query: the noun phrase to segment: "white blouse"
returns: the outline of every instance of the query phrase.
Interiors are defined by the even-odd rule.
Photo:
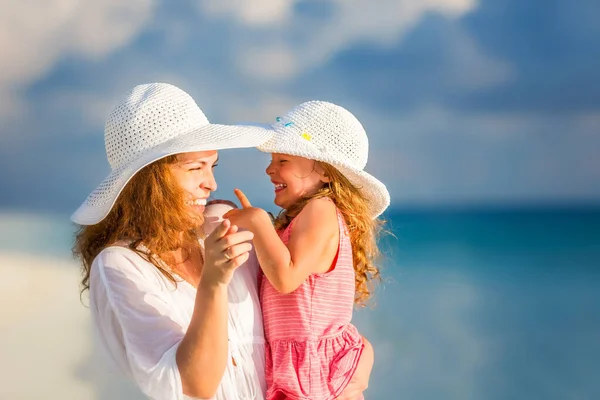
[[[121,372],[133,380],[146,396],[157,400],[190,399],[182,393],[181,379],[176,362],[176,351],[189,325],[195,304],[196,289],[186,281],[178,282],[177,287],[158,271],[156,267],[128,248],[113,246],[103,250],[93,262],[90,279],[90,308],[95,329],[104,348]],[[224,375],[216,393],[215,400],[251,399],[263,399],[266,392],[264,354],[264,334],[257,287],[258,265],[256,258],[253,254],[247,263],[237,269],[228,287],[229,315],[228,319],[229,351],[228,363]]]

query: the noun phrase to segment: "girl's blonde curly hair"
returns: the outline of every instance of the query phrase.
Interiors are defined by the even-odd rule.
[[[380,271],[377,264],[381,256],[377,242],[386,221],[382,218],[371,219],[368,212],[367,200],[355,186],[340,172],[334,167],[326,163],[316,161],[330,181],[315,193],[311,195],[305,196],[287,209],[283,210],[275,219],[274,224],[277,230],[285,229],[310,200],[325,197],[330,198],[341,212],[347,226],[352,248],[353,259],[355,274],[355,304],[364,306],[373,293],[373,283],[380,280]]]

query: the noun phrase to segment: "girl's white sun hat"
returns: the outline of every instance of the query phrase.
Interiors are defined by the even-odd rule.
[[[272,138],[257,148],[263,152],[293,155],[324,162],[336,167],[352,184],[358,188],[369,203],[370,214],[374,219],[381,214],[390,205],[390,195],[385,185],[374,177],[364,171],[368,158],[369,147],[367,134],[361,124],[354,115],[342,107],[328,102],[318,101],[310,101],[298,105],[283,116],[277,118],[277,122],[266,128],[274,133]]]
[[[82,225],[92,225],[98,223],[107,216],[126,184],[137,172],[150,163],[170,155],[187,152],[250,147],[256,147],[270,138],[273,133],[255,126],[210,124],[207,118],[188,93],[172,85],[164,83],[151,83],[134,87],[120,103],[113,109],[107,120],[105,127],[105,142],[106,152],[111,171],[101,184],[93,191],[71,217],[72,222]]]

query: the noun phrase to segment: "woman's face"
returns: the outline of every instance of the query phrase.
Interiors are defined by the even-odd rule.
[[[202,215],[204,211],[208,197],[210,196],[211,192],[217,189],[217,185],[213,173],[213,169],[217,165],[218,157],[218,153],[215,149],[210,151],[203,151],[183,153],[177,155],[177,161],[170,166],[172,174],[184,193],[186,205],[198,215]]]

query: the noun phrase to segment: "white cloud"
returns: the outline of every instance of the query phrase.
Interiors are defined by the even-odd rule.
[[[453,32],[454,34],[452,52],[452,56],[447,58],[448,64],[447,69],[450,70],[451,74],[456,85],[460,85],[460,89],[480,89],[486,87],[493,86],[510,81],[515,75],[514,68],[508,63],[499,59],[494,59],[486,55],[475,40],[459,28],[455,28]]]
[[[235,98],[234,96],[230,96],[227,101],[228,112],[231,116],[235,116],[235,122],[248,122],[257,121],[263,123],[273,123],[276,117],[282,115],[294,106],[302,102],[297,98],[280,93],[268,92],[260,92],[255,101],[251,102],[246,99]]]
[[[328,0],[333,12],[331,19],[311,19],[305,21],[299,11],[294,7],[298,1],[291,0],[267,2],[256,0],[249,1],[233,0],[228,1],[204,0],[199,2],[200,9],[210,15],[229,15],[248,32],[254,31],[255,35],[240,34],[238,48],[239,60],[243,71],[252,73],[254,77],[269,80],[286,80],[305,70],[322,64],[335,53],[344,50],[354,42],[367,41],[382,45],[389,45],[397,43],[404,33],[420,21],[423,16],[430,12],[436,12],[451,18],[458,17],[474,9],[476,5],[476,0],[358,0],[354,1]],[[263,16],[258,19],[254,14]],[[265,59],[259,55],[267,55]]]
[[[352,21],[360,35],[374,33],[379,36],[375,31],[382,32],[396,32],[401,24],[413,20],[426,11],[438,11],[450,17],[457,17],[474,8],[476,4],[476,0],[361,0],[348,1],[344,0],[320,0],[311,3],[330,3],[338,15],[336,21],[346,23]],[[210,15],[230,17],[241,25],[266,27],[271,26],[286,28],[291,19],[295,18],[298,12],[295,7],[302,0],[199,0],[198,4],[201,11]]]
[[[99,59],[129,42],[152,15],[154,0],[135,0],[124,2],[117,0],[110,0],[99,2],[83,2],[75,0],[52,0],[41,2],[23,2],[5,1],[0,16],[0,95],[0,117],[18,116],[23,114],[25,105],[21,97],[23,88],[45,74],[62,58],[69,54],[92,59]]]
[[[199,4],[200,9],[207,14],[231,17],[245,25],[256,26],[275,25],[279,25],[283,23],[292,15],[292,11],[295,1],[285,0],[271,0],[267,1],[261,0],[201,0]]]
[[[249,51],[243,51],[239,54],[240,60],[239,64],[245,74],[251,77],[260,77],[277,80],[284,81],[294,77],[300,70],[296,54],[290,46],[275,45],[274,46],[262,48],[256,47]]]

